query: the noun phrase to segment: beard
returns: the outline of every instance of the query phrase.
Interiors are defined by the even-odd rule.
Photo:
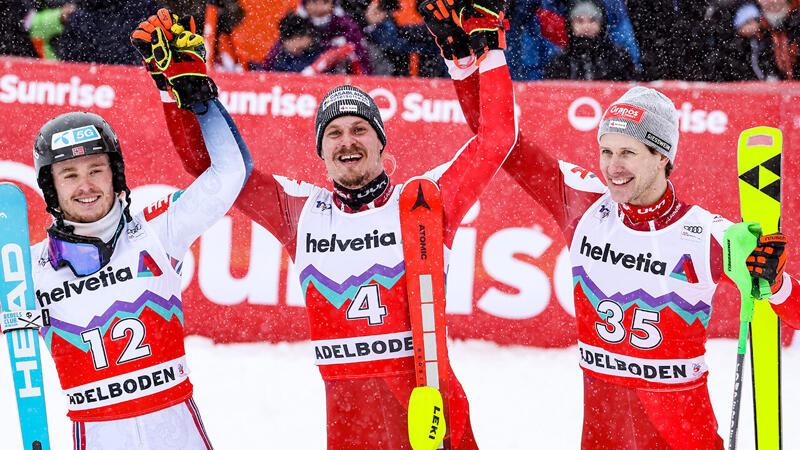
[[[347,170],[337,178],[332,180],[342,186],[349,189],[357,189],[369,183],[376,175],[371,174],[370,167],[366,166],[358,173],[352,170]],[[337,161],[341,155],[354,153],[357,152],[361,154],[363,159],[362,163],[369,161],[369,153],[365,148],[355,145],[348,148],[337,151],[333,156],[334,161]]]
[[[369,179],[370,175],[365,172],[360,174],[346,175],[334,181],[344,187],[351,189],[356,189],[363,186],[367,184],[372,179]]]

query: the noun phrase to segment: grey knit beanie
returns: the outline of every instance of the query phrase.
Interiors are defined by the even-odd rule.
[[[591,1],[580,1],[582,2],[577,2],[569,13],[569,19],[571,20],[578,16],[587,16],[598,22],[602,24],[604,22],[603,18],[603,14],[600,8],[596,4]]]
[[[358,116],[366,120],[375,130],[384,148],[386,144],[386,137],[384,127],[379,110],[375,102],[367,93],[356,87],[349,85],[342,85],[333,89],[326,94],[318,107],[315,122],[316,151],[321,158],[322,141],[324,130],[330,122],[339,117],[349,115]]]
[[[653,89],[637,86],[630,89],[607,109],[599,126],[597,137],[598,141],[605,133],[617,133],[630,136],[668,157],[673,164],[677,152],[679,132],[678,114],[671,100],[663,94]]]

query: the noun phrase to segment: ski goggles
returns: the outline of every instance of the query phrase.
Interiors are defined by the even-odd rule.
[[[76,235],[52,226],[47,229],[48,236],[49,260],[52,266],[56,270],[67,265],[75,275],[79,277],[90,275],[99,271],[109,262],[114,250],[115,245],[124,227],[124,217],[120,222],[111,241],[107,243],[98,238]]]

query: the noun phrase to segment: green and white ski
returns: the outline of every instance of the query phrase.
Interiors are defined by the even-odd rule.
[[[781,203],[781,168],[782,134],[779,129],[762,126],[744,130],[739,137],[737,156],[741,214],[743,222],[759,222],[764,235],[780,231]],[[756,448],[764,450],[781,449],[781,431],[780,364],[781,360],[780,337],[780,321],[767,301],[755,301],[751,328],[751,363],[753,379],[753,392],[755,416]]]

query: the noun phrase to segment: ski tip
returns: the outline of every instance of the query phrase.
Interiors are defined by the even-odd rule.
[[[758,147],[775,148],[773,147],[782,148],[782,133],[780,129],[766,126],[759,126],[744,130],[740,135],[738,145],[740,149],[744,148]]]
[[[0,181],[0,191],[4,190],[17,191],[21,193],[22,193],[22,191],[15,183],[8,181]]]

